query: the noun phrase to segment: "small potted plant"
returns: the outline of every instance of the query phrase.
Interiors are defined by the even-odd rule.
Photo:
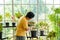
[[[2,40],[2,23],[0,23],[0,39]]]
[[[32,28],[31,31],[31,37],[37,37],[36,34],[37,36],[37,31],[35,27],[33,26],[35,26],[35,22],[31,21],[29,21],[28,26]]]
[[[45,34],[44,35],[44,30],[46,30],[49,26],[47,25],[49,24],[44,21],[42,21],[37,24],[41,27],[39,27],[40,29],[40,36],[44,36]]]
[[[9,12],[6,12],[5,15],[6,20],[7,18],[6,27],[9,27],[9,24],[8,19],[10,19],[11,15]]]

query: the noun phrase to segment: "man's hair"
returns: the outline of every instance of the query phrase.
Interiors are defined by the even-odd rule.
[[[33,12],[28,12],[26,16],[26,17],[31,18],[33,18],[35,16]]]

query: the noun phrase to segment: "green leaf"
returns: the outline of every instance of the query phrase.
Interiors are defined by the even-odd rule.
[[[20,18],[22,15],[19,11],[15,13],[15,16],[18,18]]]
[[[5,15],[6,18],[10,18],[11,16],[12,15],[8,12],[6,12]]]
[[[60,8],[57,8],[54,10],[56,14],[60,14]]]
[[[3,18],[1,14],[0,17],[0,22],[1,22]]]
[[[2,32],[2,24],[0,22],[0,32]]]

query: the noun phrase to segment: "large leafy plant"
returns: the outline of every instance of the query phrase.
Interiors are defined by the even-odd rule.
[[[60,7],[58,8],[53,8],[53,13],[51,14],[49,14],[49,19],[53,25],[55,32],[56,30],[57,35],[55,36],[60,37],[60,31],[59,33],[60,27],[59,29],[60,25]],[[56,24],[57,24],[57,25],[56,26]]]
[[[55,8],[53,11],[55,12],[49,15],[49,20],[54,23],[57,23],[59,26],[60,22],[60,15],[59,17],[60,13],[60,8]]]

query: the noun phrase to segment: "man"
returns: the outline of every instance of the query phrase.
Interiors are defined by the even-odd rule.
[[[28,20],[32,19],[34,16],[33,12],[28,12],[27,15],[20,18],[17,25],[16,36],[16,40],[25,40],[26,32],[27,31],[29,30],[28,24]]]

